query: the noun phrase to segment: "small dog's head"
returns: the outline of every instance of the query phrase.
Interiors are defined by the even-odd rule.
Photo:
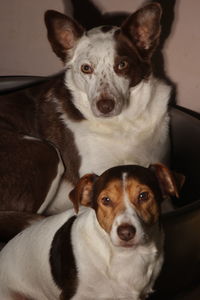
[[[76,187],[71,191],[69,196],[72,201],[77,212],[79,204],[92,207],[95,210],[97,219],[100,225],[110,236],[112,242],[115,246],[130,247],[147,243],[151,238],[152,230],[155,225],[159,224],[160,204],[164,196],[169,195],[178,195],[177,189],[171,172],[161,164],[156,164],[146,168],[136,165],[120,166],[112,168],[106,171],[100,176],[93,174],[89,174],[82,177]]]
[[[48,32],[48,37],[54,51],[61,60],[65,63],[67,70],[66,77],[67,85],[75,96],[74,90],[79,93],[76,100],[74,96],[74,104],[83,114],[87,119],[88,111],[95,117],[112,117],[120,114],[122,110],[126,108],[129,103],[130,89],[135,86],[143,80],[148,78],[151,72],[151,65],[150,61],[152,54],[158,43],[160,32],[160,27],[161,9],[159,4],[155,3],[151,3],[138,10],[127,18],[123,23],[120,28],[112,26],[102,26],[85,32],[81,25],[70,18],[64,15],[52,10],[46,12],[45,16],[45,20]]]

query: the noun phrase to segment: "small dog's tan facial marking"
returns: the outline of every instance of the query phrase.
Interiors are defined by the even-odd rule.
[[[122,185],[122,181],[118,179],[113,179],[112,181],[108,183],[106,187],[101,192],[98,197],[97,202],[98,205],[97,210],[97,218],[100,224],[105,231],[109,233],[111,229],[113,222],[114,218],[122,211],[125,209],[125,205],[123,199],[123,195],[122,191],[123,189]]]
[[[144,222],[148,224],[152,224],[156,222],[158,220],[159,212],[158,206],[155,197],[154,193],[152,191],[149,186],[142,184],[138,181],[136,179],[130,178],[128,180],[127,178],[126,188],[128,199],[129,199],[131,204],[135,206],[134,207],[136,211],[139,216]]]

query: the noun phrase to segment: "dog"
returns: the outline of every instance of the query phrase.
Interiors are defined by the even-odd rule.
[[[110,26],[102,26],[85,32],[81,25],[67,16],[52,10],[46,12],[45,17],[49,40],[54,51],[63,62],[65,66],[65,72],[37,86],[0,97],[0,172],[1,176],[0,191],[0,236],[6,240],[15,235],[22,228],[24,217],[27,224],[29,214],[31,223],[36,214],[52,215],[63,211],[72,205],[70,201],[66,201],[66,196],[73,188],[83,174],[94,172],[100,174],[109,167],[125,164],[136,164],[147,166],[152,163],[166,162],[169,151],[169,125],[168,104],[171,88],[167,85],[153,76],[151,57],[158,44],[160,33],[161,6],[155,2],[141,8],[126,19],[120,27]],[[9,228],[9,234],[5,233],[5,227]],[[16,226],[17,221],[21,224]]]
[[[80,179],[75,188],[71,191],[69,196],[78,215],[71,209],[56,215],[47,217],[43,220],[38,222],[21,232],[4,247],[0,254],[0,298],[5,300],[24,299],[44,300],[67,299],[79,300],[98,299],[131,299],[135,300],[144,299],[152,292],[152,288],[162,266],[163,260],[163,233],[160,221],[160,205],[163,198],[167,195],[177,195],[178,191],[171,172],[164,165],[155,164],[147,168],[136,165],[127,165],[114,167],[109,169],[99,176],[95,174],[87,174]],[[82,208],[78,214],[80,203]]]

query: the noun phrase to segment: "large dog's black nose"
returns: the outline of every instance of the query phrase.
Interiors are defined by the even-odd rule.
[[[117,233],[120,239],[124,241],[129,241],[134,238],[136,231],[135,227],[131,225],[127,224],[124,224],[120,225],[117,229]]]
[[[97,102],[97,107],[100,112],[104,114],[108,114],[109,113],[114,109],[115,105],[115,103],[113,99],[102,99]]]

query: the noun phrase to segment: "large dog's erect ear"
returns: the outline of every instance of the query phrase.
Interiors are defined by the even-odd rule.
[[[79,207],[80,204],[84,206],[91,206],[91,199],[93,187],[93,185],[95,181],[98,177],[96,174],[86,174],[81,178],[73,190],[69,193],[69,197],[70,199],[73,203],[76,213],[78,213]]]
[[[165,166],[161,164],[153,164],[148,168],[154,172],[158,180],[163,196],[170,196],[168,195],[179,197],[179,193],[183,184],[184,184],[185,179],[184,175],[179,174],[172,172]]]
[[[158,43],[161,29],[160,22],[162,12],[161,7],[158,3],[151,3],[143,7],[128,17],[123,23],[121,27],[122,33],[128,37],[134,44],[138,50],[140,55],[144,59],[149,59],[151,56]]]
[[[51,44],[53,50],[60,59],[64,62],[66,61],[67,55],[68,50],[72,49],[74,46],[76,42],[83,34],[84,30],[81,25],[80,25],[75,21],[65,15],[53,10],[48,10],[45,14],[45,23],[47,28],[48,34],[48,38]]]

